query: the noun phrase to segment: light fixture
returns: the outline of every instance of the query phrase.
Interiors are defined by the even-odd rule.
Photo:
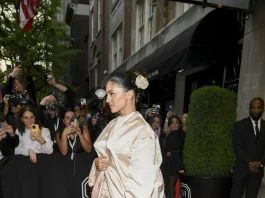
[[[179,73],[184,72],[184,69],[182,69],[177,72]]]
[[[105,97],[106,93],[107,92],[103,89],[99,89],[95,91],[95,93],[98,98],[99,99],[103,99]]]

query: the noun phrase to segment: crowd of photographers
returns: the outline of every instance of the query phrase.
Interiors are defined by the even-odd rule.
[[[19,62],[10,74],[6,82],[1,88],[0,97],[0,159],[6,156],[15,154],[28,156],[33,163],[37,163],[37,154],[41,153],[48,154],[59,152],[63,155],[71,154],[72,160],[77,152],[91,152],[93,143],[101,132],[104,124],[107,124],[104,120],[100,122],[100,117],[96,115],[92,116],[88,112],[86,104],[76,104],[74,91],[69,87],[57,82],[55,77],[51,74],[46,74],[45,80],[48,86],[52,86],[56,89],[60,90],[63,94],[65,99],[63,105],[60,106],[55,95],[49,95],[43,98],[38,104],[36,100],[34,85],[32,78],[27,76],[21,67]]]

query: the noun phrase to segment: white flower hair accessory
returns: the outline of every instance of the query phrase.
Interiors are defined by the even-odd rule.
[[[145,89],[149,86],[149,83],[147,79],[141,75],[138,75],[136,79],[135,83],[137,87],[144,90]]]

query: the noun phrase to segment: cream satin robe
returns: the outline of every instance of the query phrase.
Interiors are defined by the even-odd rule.
[[[164,187],[162,174],[160,170],[160,166],[162,162],[162,157],[159,142],[156,135],[149,125],[144,119],[141,114],[137,112],[134,112],[128,115],[114,119],[107,125],[98,138],[94,145],[96,151],[99,156],[106,155],[109,161],[109,165],[107,169],[103,171],[98,171],[93,162],[89,177],[89,186],[93,186],[92,198],[164,198]]]

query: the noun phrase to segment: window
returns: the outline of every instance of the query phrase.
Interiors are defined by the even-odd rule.
[[[117,65],[117,40],[116,33],[114,33],[114,35],[112,37],[112,71],[114,71],[116,69]]]
[[[149,16],[153,15],[154,11],[153,0],[149,0]]]
[[[123,61],[123,37],[122,26],[120,26],[115,32],[112,37],[112,66],[111,68],[113,72],[117,67],[121,65]]]
[[[122,31],[120,27],[117,31],[117,35],[118,47],[118,60],[117,64],[119,65],[121,64],[123,60],[122,51],[123,48],[122,45],[123,42]]]
[[[136,43],[135,44],[136,50],[139,50],[141,48],[148,42],[153,38],[154,34],[155,14],[154,15],[155,9],[155,8],[153,5],[153,0],[138,0],[136,3],[136,40],[135,38]]]
[[[143,0],[139,0],[138,2],[137,0],[138,22],[138,43],[139,41],[138,45],[139,47],[137,48],[142,48],[144,46],[145,42],[145,26],[144,28],[145,20],[145,5]]]
[[[184,13],[191,8],[192,5],[190,4],[184,3]]]
[[[94,38],[94,15],[92,11],[91,16],[91,39],[93,42]]]
[[[144,4],[143,0],[139,2],[139,16],[140,26],[143,26],[144,24],[144,20],[145,22],[144,17]]]
[[[150,41],[152,39],[153,35],[153,19],[154,11],[153,0],[149,0],[149,4],[148,8],[149,10],[148,14],[149,12],[148,23],[148,41]]]
[[[101,0],[98,0],[98,5],[97,3],[98,7],[97,5],[98,9],[97,8],[98,15],[98,31],[102,30],[101,29]]]
[[[139,46],[141,49],[144,45],[144,28],[139,28]]]
[[[99,68],[95,67],[95,87],[98,87],[98,69]]]

